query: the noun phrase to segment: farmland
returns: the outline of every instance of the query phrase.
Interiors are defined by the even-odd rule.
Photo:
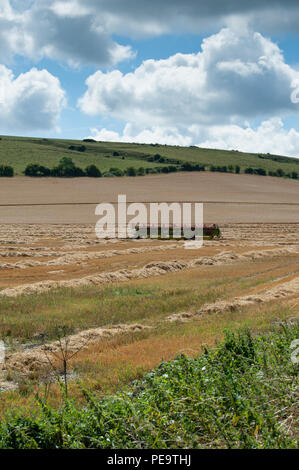
[[[2,419],[0,426],[0,446],[16,445],[6,438],[20,432],[16,441],[23,446],[77,446],[80,432],[75,426],[85,426],[86,401],[105,407],[107,415],[101,425],[103,436],[110,432],[105,423],[110,423],[115,396],[132,396],[132,409],[137,406],[140,414],[138,429],[149,426],[150,416],[155,416],[154,432],[160,436],[154,443],[146,432],[141,440],[131,428],[114,434],[112,446],[179,446],[179,428],[185,433],[181,446],[208,447],[295,447],[298,437],[296,394],[296,366],[291,363],[291,341],[296,337],[298,325],[299,255],[298,182],[287,179],[258,176],[196,172],[168,175],[150,175],[138,178],[69,179],[41,178],[2,178],[0,190],[0,337],[6,346],[6,359],[0,374],[0,404]],[[205,240],[202,249],[185,249],[183,240],[142,240],[96,239],[94,207],[101,202],[117,202],[117,194],[126,194],[128,202],[177,201],[204,201],[204,222],[219,222],[222,232],[221,239]],[[240,369],[231,369],[236,385],[246,368],[246,373],[238,391],[247,403],[242,412],[233,400],[221,405],[221,370],[231,359],[226,346],[219,346],[219,357],[215,345],[224,340],[238,352],[242,344],[250,356],[239,363]],[[52,414],[78,437],[64,442],[54,440],[51,424],[43,414],[43,399],[52,410]],[[196,378],[206,359],[209,365],[206,379],[220,378],[215,387],[202,389]],[[173,417],[156,401],[158,397],[171,394],[173,380],[177,387],[173,399]],[[267,377],[266,387],[272,398],[270,410],[261,405],[265,397],[264,381],[256,373],[260,369]],[[174,379],[186,363],[190,372],[190,395],[186,394],[185,378]],[[251,332],[225,340],[225,330],[236,331],[245,327]],[[215,408],[205,408],[198,397],[204,396],[205,403],[211,393],[215,395]],[[187,396],[184,423],[179,420],[178,405]],[[69,356],[66,372],[61,361],[63,344],[67,346]],[[82,440],[80,446],[91,446],[96,442],[91,429],[86,427],[90,441]],[[204,410],[206,414],[198,428],[194,410]],[[99,447],[110,446],[104,438],[95,444]],[[72,402],[65,407],[65,389]],[[123,414],[130,423],[136,418]],[[204,348],[208,348],[210,356],[203,356]],[[265,346],[268,355],[261,355]],[[166,374],[170,379],[162,383]]]

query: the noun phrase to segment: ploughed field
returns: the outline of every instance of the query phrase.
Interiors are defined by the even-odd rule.
[[[19,402],[26,406],[32,404],[34,393],[50,383],[52,401],[58,400],[58,386],[52,378],[54,371],[60,374],[61,370],[59,337],[63,328],[71,357],[68,366],[70,394],[80,401],[80,388],[77,381],[83,381],[85,386],[103,394],[121,387],[159,364],[162,359],[169,360],[183,352],[190,356],[198,355],[203,345],[212,345],[222,337],[224,328],[235,328],[247,325],[254,331],[266,331],[272,325],[283,320],[292,321],[299,316],[298,300],[299,288],[299,223],[237,224],[221,224],[222,238],[205,241],[202,249],[184,249],[184,241],[168,240],[100,240],[96,238],[93,224],[1,224],[0,229],[0,335],[6,346],[6,360],[0,374],[0,388],[3,392],[2,406],[6,408]]]
[[[95,206],[102,202],[117,202],[118,194],[127,194],[127,202],[204,202],[204,222],[209,223],[262,223],[299,222],[299,182],[291,179],[240,174],[241,175],[204,172],[186,172],[166,175],[149,175],[145,177],[107,178],[27,178],[23,177],[9,178],[1,178],[0,193],[0,223],[58,223],[63,224],[96,223]]]

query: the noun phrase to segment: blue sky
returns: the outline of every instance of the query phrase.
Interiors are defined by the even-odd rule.
[[[0,0],[0,105],[0,134],[72,138],[92,137],[99,140],[129,141],[201,146],[283,154],[299,157],[299,64],[298,41],[299,7],[296,2],[289,0],[258,1],[246,2],[211,0],[208,4],[199,0],[169,0],[148,2],[144,0],[47,0],[41,2],[30,0]]]

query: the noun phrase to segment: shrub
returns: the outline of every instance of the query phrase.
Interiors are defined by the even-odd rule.
[[[126,174],[129,176],[136,176],[136,171],[134,167],[129,167],[128,169],[127,167]]]
[[[145,175],[145,171],[144,167],[140,167],[137,171],[137,175],[139,176],[143,176]]]
[[[97,178],[102,176],[102,174],[98,167],[92,164],[88,166],[87,166],[85,170],[85,172],[86,176],[90,177],[94,177]]]
[[[281,177],[283,177],[285,174],[283,170],[279,168],[279,169],[276,170],[276,176]]]
[[[254,174],[254,169],[250,167],[245,169],[245,174]]]
[[[13,177],[14,175],[14,171],[13,167],[6,165],[0,165],[0,177]]]
[[[120,177],[124,176],[124,172],[119,168],[110,168],[109,172],[115,176]]]
[[[84,171],[80,168],[75,166],[74,162],[73,162],[72,158],[68,157],[63,157],[60,161],[58,166],[53,168],[51,172],[52,177],[53,176],[64,177],[78,177],[85,176],[85,175]]]
[[[113,152],[113,156],[120,156],[119,152],[115,151]]]
[[[298,179],[298,173],[294,171],[291,173],[291,178],[294,179]]]
[[[70,147],[69,145],[69,150],[77,151],[81,152],[85,152],[86,151],[86,147],[83,145],[79,146],[75,146],[71,145]]]
[[[52,171],[48,168],[42,165],[36,164],[28,164],[26,168],[25,169],[24,173],[26,176],[35,177],[41,177],[50,176],[51,172]]]
[[[171,165],[169,166],[168,167],[168,172],[171,172],[169,173],[173,172],[177,172],[177,167],[172,165]]]
[[[235,172],[236,174],[240,174],[240,167],[241,166],[237,165],[235,167]]]
[[[265,170],[261,168],[258,168],[254,170],[254,174],[266,176],[266,174],[267,174]]]

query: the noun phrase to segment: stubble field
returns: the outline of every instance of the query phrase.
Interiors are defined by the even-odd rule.
[[[91,185],[87,193],[84,181],[67,181],[63,192],[60,182],[44,182],[37,201],[35,196],[39,181],[34,182],[37,186],[29,188],[25,178],[17,193],[11,186],[5,191],[2,186],[0,238],[0,335],[6,346],[6,360],[0,373],[1,407],[5,410],[19,406],[33,412],[36,392],[45,393],[50,402],[57,404],[60,400],[59,387],[53,377],[62,373],[59,338],[63,329],[67,337],[67,346],[71,358],[68,365],[68,392],[79,403],[82,398],[80,384],[103,395],[119,389],[158,365],[163,360],[170,360],[182,353],[188,356],[199,356],[203,346],[212,346],[223,337],[223,330],[247,326],[255,333],[268,330],[276,323],[298,319],[299,268],[298,203],[297,183],[288,181],[278,189],[271,185],[274,178],[266,178],[263,187],[259,183],[264,177],[228,176],[229,181],[221,174],[223,185],[213,191],[208,181],[203,193],[201,176],[176,175],[176,180],[155,177],[140,179],[133,185],[128,177],[128,187],[111,187],[106,180],[101,188]],[[95,237],[93,218],[85,224],[73,207],[66,207],[60,215],[53,210],[53,219],[44,224],[44,205],[33,206],[31,223],[24,223],[23,204],[66,203],[72,193],[75,202],[116,201],[117,192],[127,194],[128,200],[146,201],[159,200],[175,200],[175,186],[183,200],[209,200],[219,205],[212,220],[207,208],[208,222],[220,222],[222,237],[218,240],[205,240],[203,249],[185,250],[183,241],[167,240],[100,240]],[[61,218],[68,214],[75,218],[74,223],[61,223]],[[93,217],[94,204],[90,205],[89,217]],[[261,223],[265,206],[266,221]],[[241,202],[249,208],[245,214]],[[226,203],[235,203],[234,211]],[[56,191],[48,189],[51,184],[55,185]],[[239,182],[243,178],[243,192]]]

